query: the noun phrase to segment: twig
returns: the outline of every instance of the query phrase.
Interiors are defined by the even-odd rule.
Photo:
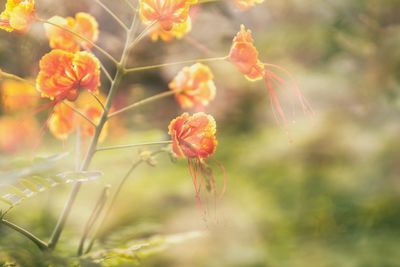
[[[166,145],[172,143],[172,141],[157,141],[159,142],[154,142],[140,143],[132,144],[120,145],[101,147],[97,148],[96,151],[106,151],[111,150],[126,149],[139,147],[146,146]]]

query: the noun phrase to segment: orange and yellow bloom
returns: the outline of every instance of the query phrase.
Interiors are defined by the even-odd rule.
[[[188,16],[186,20],[184,22],[180,23],[174,24],[171,30],[167,31],[163,29],[160,25],[157,26],[152,29],[150,33],[150,37],[152,41],[156,41],[160,39],[166,42],[169,42],[175,39],[181,39],[185,35],[191,31],[192,25],[190,16]]]
[[[57,104],[54,108],[52,113],[47,123],[48,127],[50,131],[55,137],[59,139],[64,140],[75,130],[76,126],[76,115],[72,108],[62,102]],[[69,103],[72,105],[74,103]]]
[[[47,97],[59,101],[65,99],[72,101],[76,100],[81,90],[87,90],[95,94],[100,83],[100,64],[97,58],[91,54],[86,52],[81,52],[73,53],[61,50],[54,50],[42,57],[40,61],[40,71],[36,79],[37,88],[43,97]]]
[[[6,4],[5,9],[0,15],[0,29],[6,30],[6,31],[10,32],[14,31],[23,32],[27,31],[30,25],[35,18],[35,0],[7,0]]]
[[[0,119],[0,151],[8,153],[13,153],[29,148],[34,148],[40,138],[39,130],[37,122],[31,117],[17,118],[19,119],[9,116],[2,116]]]
[[[213,81],[213,75],[210,69],[206,65],[199,63],[197,63],[189,67],[184,67],[176,76],[169,85],[170,89],[176,92],[175,96],[177,101],[180,105],[184,109],[196,107],[197,108],[201,108],[208,105],[210,101],[214,99],[216,93],[216,89],[215,85]]]
[[[49,19],[49,22],[53,24],[59,25],[60,27],[55,26],[50,24],[45,24],[46,33],[49,40],[49,44],[51,48],[56,49],[61,49],[66,51],[75,52],[79,51],[81,47],[84,49],[89,49],[93,47],[93,43],[97,41],[99,33],[98,24],[95,18],[89,14],[82,12],[80,12],[75,15],[75,18],[69,17],[64,18],[59,16],[55,16]],[[85,37],[88,41],[82,39],[70,32],[59,27],[65,28],[81,36]]]
[[[93,95],[87,92],[83,92],[75,102],[68,102],[68,105],[63,102],[56,104],[48,121],[48,127],[51,133],[57,138],[63,140],[67,139],[70,134],[72,134],[79,126],[80,132],[82,137],[93,136],[95,132],[95,126],[91,123],[98,124],[103,113],[103,108]],[[106,123],[103,128],[102,132],[99,139],[99,143],[103,141],[107,135],[108,129],[108,123]],[[101,95],[98,98],[103,104],[105,100],[105,97]],[[84,115],[87,119],[84,118],[79,114],[75,110]],[[88,118],[92,123],[87,120]]]
[[[76,102],[77,108],[92,122],[97,125],[100,121],[101,117],[103,113],[103,107],[93,96],[86,92],[83,92],[79,97]],[[79,116],[78,119],[78,123],[81,130],[82,136],[88,136],[90,137],[94,135],[95,131],[95,127],[89,122],[85,119]],[[101,134],[99,140],[100,143],[105,139],[108,133],[108,122],[106,122],[104,126]],[[106,97],[102,95],[99,95],[98,98],[100,102],[104,105]]]
[[[151,25],[149,24],[157,23],[160,28],[165,31],[171,31],[176,24],[180,24],[186,22],[189,15],[189,12],[191,5],[196,4],[198,0],[140,0],[139,14],[144,24]]]
[[[246,29],[244,25],[241,25],[241,29],[234,38],[229,55],[229,60],[238,68],[240,72],[244,74],[246,78],[252,81],[262,79],[264,75],[264,64],[260,62],[258,56],[258,52],[254,44],[251,31]]]
[[[290,89],[301,105],[304,112],[312,112],[312,109],[298,87],[295,81],[287,70],[275,64],[263,63],[259,60],[258,52],[254,44],[251,31],[246,29],[244,25],[241,25],[241,29],[234,38],[229,55],[229,59],[248,80],[252,81],[263,80],[270,98],[270,103],[275,119],[282,122],[286,129],[288,128],[286,116],[283,108],[280,103],[278,95],[275,87],[276,85],[281,86],[282,89]],[[277,70],[285,75],[285,77],[271,70],[272,69]]]
[[[247,10],[247,9],[252,7],[256,5],[256,4],[260,4],[264,2],[264,0],[235,0],[235,5],[239,7],[239,9],[243,10]]]
[[[40,97],[37,91],[29,82],[25,82],[7,79],[2,83],[0,92],[1,94],[1,99],[2,107],[4,111],[10,112],[32,108],[36,105]]]
[[[196,159],[204,159],[214,154],[217,145],[216,132],[216,124],[213,117],[201,112],[193,114],[192,116],[187,113],[183,113],[183,114],[170,122],[169,129],[169,133],[172,139],[172,148],[177,157],[181,158]]]

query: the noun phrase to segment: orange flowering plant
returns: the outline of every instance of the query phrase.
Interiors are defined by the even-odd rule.
[[[34,79],[22,77],[0,70],[2,102],[3,115],[0,119],[0,150],[10,153],[18,151],[26,145],[35,147],[41,142],[29,142],[29,138],[41,139],[47,130],[56,138],[64,142],[74,137],[84,156],[82,160],[78,157],[73,190],[59,217],[49,241],[45,242],[26,230],[8,221],[5,217],[9,210],[0,214],[0,223],[13,229],[34,242],[40,250],[50,253],[55,250],[80,190],[81,184],[94,174],[88,171],[92,161],[98,152],[121,149],[155,147],[159,149],[141,151],[139,159],[119,183],[113,195],[109,198],[108,187],[105,188],[92,215],[86,225],[79,243],[77,253],[79,257],[95,257],[91,251],[126,179],[137,165],[144,162],[153,165],[156,154],[169,153],[174,158],[187,160],[189,174],[194,183],[195,198],[207,218],[207,206],[203,207],[202,197],[211,195],[215,200],[224,194],[226,183],[225,175],[215,175],[213,165],[224,173],[223,165],[213,158],[217,148],[217,123],[213,116],[203,112],[215,98],[218,92],[213,68],[206,63],[218,61],[230,62],[250,81],[263,80],[269,94],[272,107],[287,128],[287,123],[274,86],[278,85],[284,89],[291,88],[305,110],[311,109],[289,73],[279,66],[262,62],[255,46],[251,31],[242,26],[237,34],[232,33],[233,42],[226,47],[226,56],[197,59],[146,66],[130,66],[129,54],[146,38],[155,41],[160,39],[167,42],[177,39],[184,40],[193,27],[201,27],[196,21],[195,11],[202,12],[202,5],[213,1],[189,0],[151,0],[125,1],[130,12],[130,24],[125,23],[109,6],[115,2],[104,3],[99,0],[94,1],[110,15],[126,34],[124,45],[118,57],[97,44],[101,27],[95,17],[84,11],[68,17],[55,16],[43,20],[36,11],[36,5],[40,5],[43,1],[23,0],[8,0],[5,9],[0,16],[0,28],[25,34],[33,23],[44,25],[43,33],[48,39],[50,50],[40,57]],[[173,119],[165,129],[169,139],[151,142],[104,146],[100,145],[114,130],[113,120],[128,112],[173,95],[177,103],[185,112]],[[165,85],[166,91],[123,106],[116,100],[123,78],[144,71],[165,68],[169,66],[179,66],[180,70]],[[0,200],[12,208],[19,201],[41,191],[49,183],[48,179],[36,179],[10,186],[12,192],[0,195]],[[263,2],[262,0],[237,0],[233,3],[241,10],[248,9]],[[44,111],[49,112],[40,130],[38,122],[31,114],[35,115]],[[72,181],[64,175],[65,181]],[[278,74],[272,70],[283,72]]]

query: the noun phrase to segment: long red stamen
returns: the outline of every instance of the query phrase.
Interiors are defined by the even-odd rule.
[[[286,117],[278,98],[275,90],[271,82],[271,80],[267,72],[265,72],[264,75],[264,81],[266,85],[268,93],[272,102],[272,107],[273,111],[277,111],[279,115],[279,117],[283,124],[286,130],[288,130],[288,125]]]
[[[227,177],[226,170],[222,163],[216,160],[214,160],[215,162],[222,172],[223,176],[223,183],[222,187],[221,192],[220,192],[218,197],[221,199],[225,193],[226,192],[227,184]]]
[[[262,63],[266,66],[270,67],[275,68],[281,71],[286,75],[288,76],[290,82],[287,81],[274,72],[270,72],[271,77],[277,80],[281,83],[286,85],[288,87],[294,91],[302,107],[304,113],[306,114],[307,112],[313,115],[314,113],[311,106],[308,101],[301,92],[299,88],[298,84],[296,80],[289,71],[282,67],[278,65],[267,63]]]

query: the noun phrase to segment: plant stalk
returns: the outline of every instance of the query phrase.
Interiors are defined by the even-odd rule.
[[[117,199],[123,187],[123,186],[134,170],[141,164],[145,162],[145,160],[141,158],[132,164],[130,168],[125,175],[121,180],[119,183],[117,188],[113,195],[109,205],[106,211],[105,212],[100,224],[98,226],[95,230],[92,238],[85,252],[85,254],[90,252],[97,238],[100,231],[104,226],[111,211],[114,206]],[[152,152],[150,156],[154,156],[164,151],[160,150],[157,150],[157,151]]]
[[[111,108],[113,98],[125,73],[124,68],[127,60],[129,43],[133,33],[134,25],[134,21],[133,21],[127,34],[126,40],[123,52],[121,56],[120,62],[117,62],[117,71],[114,78],[109,91],[106,102],[104,111],[98,124],[83,163],[80,168],[81,172],[87,170],[91,162],[96,150],[100,135],[107,120],[109,112]],[[56,246],[63,230],[70,213],[73,205],[80,190],[82,182],[76,182],[73,187],[72,191],[68,200],[67,201],[63,211],[60,216],[49,243],[49,248],[53,250]]]
[[[144,105],[155,101],[166,97],[174,95],[177,92],[173,91],[167,91],[144,99],[134,103],[112,113],[107,117],[110,118],[130,110]]]
[[[42,251],[47,251],[49,248],[47,244],[43,241],[37,237],[27,230],[22,228],[19,226],[6,220],[2,219],[1,218],[0,223],[1,223],[9,227],[23,235],[29,239]]]
[[[167,145],[172,143],[172,141],[157,141],[159,142],[154,142],[138,143],[134,144],[118,145],[102,147],[97,148],[96,152],[97,151],[106,151],[111,150],[126,149],[139,147],[146,146],[152,146],[163,145]]]

